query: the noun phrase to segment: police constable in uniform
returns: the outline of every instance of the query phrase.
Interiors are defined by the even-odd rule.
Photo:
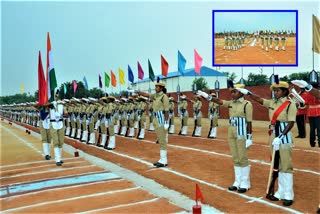
[[[156,134],[160,145],[160,159],[159,161],[154,163],[153,165],[157,167],[164,167],[168,165],[167,156],[168,131],[169,125],[169,100],[167,94],[166,96],[166,91],[165,84],[161,82],[157,82],[155,85],[155,89],[156,93],[154,94],[149,94],[144,92],[138,91],[138,95],[140,95],[148,97],[153,100],[154,105],[153,103],[154,116],[153,123],[155,127]]]
[[[169,129],[168,133],[170,134],[174,134],[175,130],[174,119],[174,111],[175,103],[174,103],[175,101],[173,97],[169,97]]]
[[[217,110],[219,105],[216,103],[212,101],[209,102],[208,111],[208,116],[210,120],[210,127],[208,135],[208,138],[216,138],[217,136],[218,117],[218,113]],[[212,92],[211,95],[212,97],[216,97],[216,93]]]
[[[279,81],[277,77],[276,80],[269,88],[275,93],[275,99],[264,99],[259,96],[253,94],[249,91],[245,89],[240,89],[242,93],[250,95],[251,98],[261,104],[265,107],[269,109],[269,118],[271,119],[276,111],[282,104],[286,102],[288,103],[278,116],[275,125],[270,127],[270,148],[275,150],[275,151],[279,150],[280,157],[279,162],[278,189],[276,193],[269,198],[270,200],[274,201],[283,200],[283,206],[290,206],[293,202],[294,198],[293,185],[293,171],[292,158],[293,142],[290,130],[294,126],[297,110],[296,104],[290,100],[289,103],[287,97],[289,93],[289,84],[283,81]]]
[[[248,158],[248,149],[252,142],[252,104],[248,101],[243,98],[243,94],[236,89],[241,88],[245,88],[244,84],[238,84],[234,85],[230,80],[229,85],[229,89],[231,93],[232,100],[228,101],[219,99],[219,98],[209,96],[209,95],[199,90],[198,93],[206,98],[211,98],[212,101],[229,109],[229,121],[230,125],[228,129],[228,141],[231,152],[234,165],[235,180],[233,184],[228,188],[230,191],[234,191],[238,190],[239,193],[243,193],[250,189],[250,168]]]
[[[183,135],[185,136],[187,135],[188,123],[188,117],[189,119],[188,110],[187,111],[188,104],[186,98],[188,98],[184,95],[182,95],[180,96],[181,100],[179,103],[180,112],[181,124],[181,129],[179,133],[179,135]]]

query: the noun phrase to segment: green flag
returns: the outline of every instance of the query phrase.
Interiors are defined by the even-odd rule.
[[[110,79],[109,75],[105,72],[105,87],[109,87],[110,83]]]
[[[148,58],[148,64],[149,74],[149,78],[153,81],[154,81],[155,77],[151,64]]]

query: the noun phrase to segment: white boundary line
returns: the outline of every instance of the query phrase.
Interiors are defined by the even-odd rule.
[[[16,212],[20,210],[36,207],[46,205],[58,203],[75,200],[91,197],[95,197],[105,195],[111,194],[124,192],[137,190],[142,188],[138,187],[131,187],[133,188],[128,188],[119,190],[102,192],[103,193],[98,193],[81,196],[80,196],[58,200],[48,202],[44,202],[32,205],[24,206],[21,207],[4,210],[2,210],[2,213],[5,213]]]

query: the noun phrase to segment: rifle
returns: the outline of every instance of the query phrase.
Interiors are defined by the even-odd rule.
[[[211,131],[213,127],[213,119],[211,119],[210,122],[210,127],[209,132],[207,137],[209,138],[210,136]]]
[[[266,197],[267,199],[271,199],[269,198],[274,195],[274,188],[277,177],[278,179],[279,169],[279,161],[280,157],[279,150],[277,151],[273,150],[272,159],[270,166],[270,168],[268,182],[266,193],[267,194]]]
[[[194,127],[193,131],[192,136],[195,136],[195,132],[197,123],[197,119],[195,119],[194,122]]]

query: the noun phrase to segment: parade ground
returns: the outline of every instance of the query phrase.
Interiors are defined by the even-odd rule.
[[[156,134],[148,131],[144,140],[116,136],[116,149],[110,151],[99,147],[77,142],[78,150],[74,148],[76,140],[66,137],[62,155],[64,163],[61,167],[56,166],[54,159],[45,160],[42,153],[42,147],[38,129],[27,125],[13,122],[11,126],[6,119],[0,121],[1,155],[0,173],[1,189],[0,206],[1,213],[192,213],[192,207],[195,203],[195,185],[198,184],[203,195],[202,213],[316,213],[320,200],[320,151],[319,147],[310,148],[308,134],[306,139],[294,138],[297,134],[296,125],[292,131],[295,146],[293,150],[294,178],[294,190],[295,196],[293,205],[289,207],[284,207],[281,201],[275,202],[266,199],[266,189],[270,165],[270,153],[268,144],[267,121],[253,121],[253,144],[249,151],[249,160],[251,168],[251,189],[244,194],[228,191],[228,187],[233,183],[233,166],[227,140],[227,120],[219,120],[218,135],[216,139],[207,139],[208,119],[203,119],[202,137],[191,137],[193,120],[189,119],[189,125],[188,136],[180,136],[176,134],[169,135],[168,156],[168,167],[160,168],[153,167],[153,163],[159,159],[159,144],[156,144]],[[176,118],[175,134],[179,132],[181,122]],[[26,134],[26,128],[31,130],[31,134]],[[77,150],[81,157],[73,155]],[[50,154],[53,158],[53,148]],[[309,132],[307,123],[307,133]]]
[[[273,49],[269,49],[269,51],[264,51],[266,50],[261,48],[261,44],[259,42],[254,46],[251,47],[249,43],[246,44],[246,46],[238,50],[225,50],[223,45],[224,41],[223,39],[215,39],[215,45],[214,47],[215,51],[214,60],[214,64],[240,64],[238,65],[245,64],[258,64],[265,65],[269,64],[278,65],[284,64],[289,65],[295,65],[297,57],[296,54],[296,48],[295,44],[296,38],[288,38],[286,42],[286,51],[281,50],[281,44],[279,44],[279,51],[274,50],[275,46],[273,44]]]

